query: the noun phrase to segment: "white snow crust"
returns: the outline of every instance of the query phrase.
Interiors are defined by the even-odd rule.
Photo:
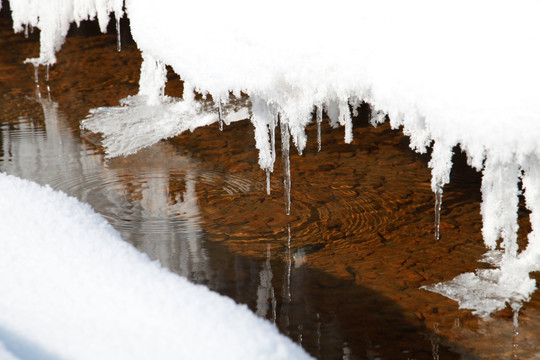
[[[291,138],[301,153],[307,141],[304,129],[312,120],[313,113],[324,109],[332,125],[344,126],[346,143],[353,139],[351,115],[362,102],[370,103],[373,111],[373,126],[389,118],[392,128],[399,128],[410,137],[412,149],[424,153],[432,146],[432,185],[439,209],[443,186],[449,181],[454,148],[458,146],[467,154],[469,164],[483,173],[482,194],[483,237],[487,248],[503,250],[500,270],[513,275],[516,263],[522,269],[534,269],[538,263],[540,215],[539,181],[540,137],[540,24],[540,3],[534,0],[510,1],[464,1],[399,0],[311,2],[302,0],[261,3],[244,0],[189,2],[170,0],[125,0],[125,7],[133,36],[143,54],[138,100],[109,111],[101,109],[87,119],[84,126],[109,136],[113,155],[130,152],[156,141],[145,136],[119,137],[114,120],[126,125],[132,117],[144,134],[164,125],[154,119],[171,108],[170,100],[163,95],[165,65],[170,65],[188,85],[183,101],[191,102],[190,87],[201,93],[213,95],[217,116],[206,118],[201,110],[191,123],[186,108],[177,111],[183,116],[168,116],[170,130],[162,131],[167,136],[215,121],[221,121],[222,107],[242,92],[250,96],[251,114],[261,167],[269,173],[273,170],[275,159],[273,135],[278,124],[285,139]],[[10,1],[21,9],[13,12],[16,30],[20,31],[25,23],[42,28],[41,52],[38,63],[54,63],[52,54],[63,41],[65,24],[83,18],[115,11],[117,18],[121,11],[119,4],[64,0],[45,4],[29,1]],[[532,231],[527,249],[519,253],[516,242],[518,197],[522,189],[531,215]],[[514,283],[520,299],[527,299],[535,288]],[[464,293],[475,282],[461,282]],[[141,141],[134,146],[121,145],[130,140]],[[161,109],[149,116],[148,106]],[[42,19],[62,19],[53,24]],[[290,179],[285,181],[286,193],[290,188]],[[52,40],[44,34],[55,34]],[[288,154],[288,142],[283,150]]]
[[[87,205],[52,189],[0,172],[0,234],[0,274],[0,357],[18,359],[306,359],[310,358],[298,345],[278,333],[277,328],[228,298],[219,295],[202,286],[195,285],[163,268],[122,240],[116,231]]]

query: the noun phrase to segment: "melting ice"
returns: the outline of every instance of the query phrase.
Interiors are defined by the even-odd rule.
[[[82,125],[86,128],[104,133],[106,145],[111,156],[131,153],[160,139],[215,122],[228,122],[249,116],[254,126],[260,166],[270,177],[275,161],[275,128],[280,127],[287,174],[289,137],[301,154],[307,142],[305,128],[312,120],[315,111],[318,127],[324,110],[333,126],[343,126],[345,142],[353,140],[351,115],[363,101],[372,105],[374,126],[389,118],[391,128],[399,128],[410,137],[412,148],[421,153],[431,150],[432,188],[435,194],[435,238],[439,237],[439,219],[444,185],[448,183],[453,149],[458,147],[467,154],[469,164],[483,173],[482,192],[483,237],[488,250],[499,252],[496,269],[461,275],[449,282],[427,287],[461,302],[461,306],[483,314],[502,308],[506,302],[517,303],[528,299],[537,286],[528,274],[538,269],[540,262],[540,142],[540,50],[535,44],[540,43],[539,2],[528,0],[519,3],[461,0],[445,3],[424,0],[338,1],[326,6],[314,6],[306,0],[290,1],[278,0],[268,6],[242,0],[179,3],[173,0],[125,0],[125,6],[133,36],[143,55],[139,95],[124,100],[120,107],[95,109]],[[12,2],[15,31],[23,31],[25,24],[42,29],[40,57],[30,60],[36,64],[53,64],[70,22],[97,17],[103,29],[112,10],[118,19],[122,14],[122,1],[58,1],[46,4],[28,0]],[[183,101],[163,96],[165,64],[169,66],[199,93],[212,95],[218,105],[206,107],[184,95]],[[532,227],[527,248],[519,252],[517,245],[517,211],[521,180]],[[251,104],[228,113],[229,99],[239,99],[241,93],[249,94]],[[285,196],[288,205],[291,179],[285,176]],[[127,131],[127,124],[136,124]]]

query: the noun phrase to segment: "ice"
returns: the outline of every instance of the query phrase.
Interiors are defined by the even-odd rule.
[[[284,188],[284,193],[286,210],[286,214],[290,216],[291,202],[291,185],[290,162],[290,156],[289,152],[290,144],[290,136],[288,123],[283,121],[281,117],[280,122],[282,153],[283,174]]]
[[[450,173],[452,165],[452,158],[453,152],[451,146],[446,145],[442,140],[434,143],[432,151],[431,159],[428,165],[432,168],[432,176],[431,187],[435,195],[435,239],[439,241],[440,235],[440,213],[442,204],[443,186],[450,182]]]
[[[512,353],[513,359],[518,359],[517,351],[518,351],[519,346],[518,342],[519,330],[519,312],[521,308],[521,305],[516,305],[513,309],[513,321],[512,342]]]
[[[440,238],[440,221],[442,202],[442,187],[439,186],[436,190],[435,195],[435,199],[434,212],[435,214],[434,229],[435,234],[434,235],[435,240],[439,240]]]
[[[306,0],[292,1],[278,0],[269,5],[242,0],[195,2],[125,0],[133,37],[143,56],[139,95],[123,100],[123,107],[95,109],[82,126],[104,134],[104,143],[110,156],[128,154],[159,140],[189,129],[227,120],[226,110],[231,98],[239,99],[246,93],[252,101],[240,111],[228,113],[236,119],[249,116],[254,127],[260,167],[266,172],[268,192],[275,159],[272,131],[279,119],[283,139],[290,137],[301,155],[307,143],[305,128],[316,118],[318,130],[324,109],[332,126],[344,126],[344,143],[350,143],[354,136],[352,117],[362,102],[371,105],[373,126],[386,121],[410,137],[410,147],[420,153],[431,152],[432,188],[435,193],[435,238],[440,236],[439,222],[444,184],[448,184],[453,150],[458,149],[466,154],[469,165],[482,172],[482,232],[487,249],[501,249],[504,253],[499,268],[501,276],[474,275],[466,281],[458,281],[462,289],[477,283],[484,287],[486,297],[502,298],[498,285],[511,286],[513,290],[505,293],[513,301],[526,300],[535,289],[528,275],[539,259],[540,200],[538,195],[540,147],[540,49],[532,44],[540,43],[539,2],[524,0],[517,5],[506,1],[454,1],[448,4],[426,0],[337,1],[317,7]],[[53,64],[70,22],[97,17],[103,30],[111,11],[119,20],[123,2],[57,0],[52,2],[12,1],[14,29],[21,32],[25,25],[41,28],[41,57],[29,61],[35,64]],[[529,235],[527,248],[520,252],[516,240],[517,227],[516,214],[521,180],[533,230]],[[163,96],[166,64],[183,79],[185,91],[183,101]],[[290,212],[289,156],[283,156],[286,209]],[[193,100],[193,90],[217,100],[217,105],[209,106]],[[522,276],[520,281],[504,282],[514,275]],[[523,273],[506,265],[515,262]],[[288,151],[289,140],[282,148],[282,153]]]
[[[323,109],[321,105],[317,106],[316,118],[317,124],[317,136],[318,150],[320,153],[322,146],[321,129],[323,114]]]
[[[222,103],[221,99],[218,99],[217,101],[218,111],[218,115],[219,127],[220,131],[223,131],[223,116]]]
[[[121,44],[121,33],[120,18],[117,18],[116,21],[117,40],[117,51],[120,52],[122,47]]]
[[[308,359],[306,353],[289,339],[279,335],[277,328],[228,298],[219,295],[202,286],[195,285],[163,268],[122,240],[114,229],[88,206],[64,194],[22,179],[0,173],[0,230],[2,234],[0,272],[10,275],[0,277],[0,357],[8,359],[171,359],[186,358],[209,359]]]
[[[102,142],[106,149],[108,157],[132,154],[143,148],[150,146],[163,139],[173,137],[185,131],[214,123],[218,120],[218,115],[214,108],[213,104],[192,103],[167,97],[161,98],[159,104],[149,105],[147,96],[137,95],[123,99],[121,106],[113,107],[105,107],[93,109],[86,119],[81,122],[81,129],[102,133],[103,137]],[[249,116],[248,106],[244,105],[237,108],[230,106],[222,108],[224,114],[223,121],[228,124],[244,119]],[[111,122],[112,117],[115,121]]]
[[[458,276],[452,280],[425,287],[425,289],[439,293],[452,299],[458,302],[461,308],[470,309],[475,314],[484,317],[498,310],[504,309],[508,304],[513,307],[520,306],[524,301],[528,301],[532,293],[535,289],[535,281],[529,277],[530,269],[525,266],[521,260],[515,258],[503,262],[500,268],[490,269],[480,269],[473,273],[466,273]]]

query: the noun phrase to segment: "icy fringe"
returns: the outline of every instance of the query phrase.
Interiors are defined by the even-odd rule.
[[[184,100],[171,99],[163,94],[166,79],[164,64],[143,53],[139,95],[124,100],[121,107],[96,109],[83,123],[83,128],[103,133],[109,157],[135,152],[137,147],[146,146],[162,138],[217,122],[226,124],[249,117],[254,127],[254,135],[259,155],[259,166],[267,173],[267,193],[271,190],[270,179],[276,160],[276,130],[281,136],[281,146],[286,212],[290,213],[290,198],[291,184],[289,154],[291,138],[300,155],[308,142],[304,127],[311,123],[315,113],[320,148],[320,126],[325,112],[332,127],[344,126],[345,130],[344,141],[349,144],[353,139],[352,118],[364,101],[372,106],[371,125],[376,126],[389,119],[392,129],[401,128],[410,138],[410,147],[423,154],[431,145],[431,159],[429,163],[432,173],[431,187],[435,195],[435,238],[439,238],[439,225],[443,186],[449,183],[454,148],[460,144],[432,134],[424,117],[414,111],[408,114],[391,111],[385,112],[370,95],[369,91],[354,95],[344,95],[313,100],[311,106],[305,106],[305,101],[298,104],[265,98],[265,94],[250,94],[250,103],[245,101],[239,108],[237,98],[211,94],[215,100],[206,104],[193,100],[193,88],[185,82]],[[481,212],[483,219],[482,234],[488,251],[482,261],[491,263],[495,268],[461,275],[450,281],[424,287],[458,301],[462,308],[471,309],[476,314],[483,316],[506,307],[508,302],[516,310],[536,289],[535,281],[528,276],[530,272],[540,270],[540,242],[538,233],[540,226],[540,165],[537,154],[522,156],[495,153],[483,148],[462,146],[462,150],[467,154],[469,165],[483,171]],[[520,191],[518,185],[521,180],[527,207],[531,212],[532,230],[527,248],[519,254],[517,242],[517,214]]]
[[[258,93],[243,89],[233,89],[238,96],[241,90],[249,95],[251,103],[223,92],[218,93],[192,88],[188,78],[184,83],[184,96],[182,100],[173,99],[164,95],[166,67],[157,55],[143,52],[139,94],[122,100],[119,107],[94,109],[81,126],[85,129],[103,133],[103,143],[110,157],[133,153],[162,139],[217,122],[222,126],[231,122],[250,117],[255,129],[256,146],[259,151],[259,164],[267,174],[267,191],[270,192],[270,175],[273,171],[276,158],[275,135],[278,126],[281,133],[286,211],[290,213],[290,190],[289,145],[291,136],[299,154],[303,151],[307,142],[305,127],[311,122],[314,111],[319,133],[318,140],[320,150],[320,129],[324,110],[332,127],[345,126],[345,143],[350,143],[353,138],[351,107],[354,115],[362,101],[370,104],[373,109],[371,123],[375,126],[389,119],[392,129],[401,128],[410,139],[411,148],[423,154],[433,144],[429,166],[432,170],[431,187],[435,194],[435,238],[439,239],[439,221],[442,202],[443,186],[449,182],[453,150],[458,144],[467,155],[469,164],[479,171],[483,169],[482,194],[483,236],[488,252],[483,260],[498,267],[461,275],[451,281],[424,287],[458,301],[461,307],[473,310],[477,314],[483,315],[504,308],[509,302],[515,310],[523,301],[527,301],[536,288],[535,281],[528,276],[530,272],[540,270],[540,194],[539,154],[532,150],[528,153],[509,151],[492,152],[481,145],[458,139],[448,139],[445,134],[435,133],[422,114],[415,109],[398,109],[386,99],[379,99],[368,89],[358,88],[348,93],[331,89],[294,98],[268,93]],[[122,1],[91,1],[55,0],[54,4],[37,0],[11,0],[15,31],[22,31],[24,25],[42,27],[40,58],[27,60],[34,64],[53,65],[56,59],[54,54],[62,45],[70,23],[97,17],[102,30],[106,29],[109,12],[114,12],[118,20],[122,14]],[[530,219],[532,230],[528,237],[528,247],[519,254],[517,242],[517,213],[520,179],[527,207],[531,212]],[[193,100],[193,90],[212,95],[213,101],[199,102]]]

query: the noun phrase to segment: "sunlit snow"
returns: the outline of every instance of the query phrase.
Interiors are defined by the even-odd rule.
[[[243,0],[195,2],[126,0],[125,7],[133,36],[143,55],[139,95],[124,100],[122,107],[94,109],[84,123],[84,128],[103,133],[110,156],[130,153],[161,139],[214,122],[237,120],[249,114],[254,127],[261,168],[271,174],[275,160],[275,130],[280,127],[286,171],[288,166],[289,135],[300,153],[306,145],[305,127],[325,111],[334,126],[343,125],[345,143],[353,139],[351,115],[362,102],[369,103],[373,111],[373,126],[389,119],[392,128],[399,128],[410,137],[412,149],[422,153],[431,149],[432,188],[435,193],[436,218],[440,215],[443,186],[449,182],[453,152],[458,147],[466,153],[470,165],[483,173],[482,190],[483,238],[492,258],[497,258],[496,269],[461,275],[449,282],[434,285],[427,288],[458,300],[460,305],[482,315],[528,299],[537,286],[528,274],[540,268],[540,124],[540,39],[540,2],[529,0],[512,3],[505,1],[466,1],[438,2],[423,0],[335,1],[314,6],[312,2],[278,0],[269,4]],[[117,19],[122,15],[121,1],[44,1],[11,1],[16,31],[23,31],[25,24],[41,28],[41,53],[32,63],[47,65],[55,62],[54,54],[63,43],[69,23],[97,16],[103,29],[109,11],[114,11]],[[523,190],[532,226],[526,250],[519,251],[517,244],[517,219],[518,197]],[[184,100],[164,97],[165,65],[169,65],[186,83]],[[191,89],[212,96],[215,105],[193,104]],[[237,108],[232,105],[241,98],[241,92],[249,95],[251,101]],[[289,194],[291,179],[286,175],[285,194]],[[123,131],[130,123],[137,125],[128,132]],[[440,233],[436,219],[435,238]]]

